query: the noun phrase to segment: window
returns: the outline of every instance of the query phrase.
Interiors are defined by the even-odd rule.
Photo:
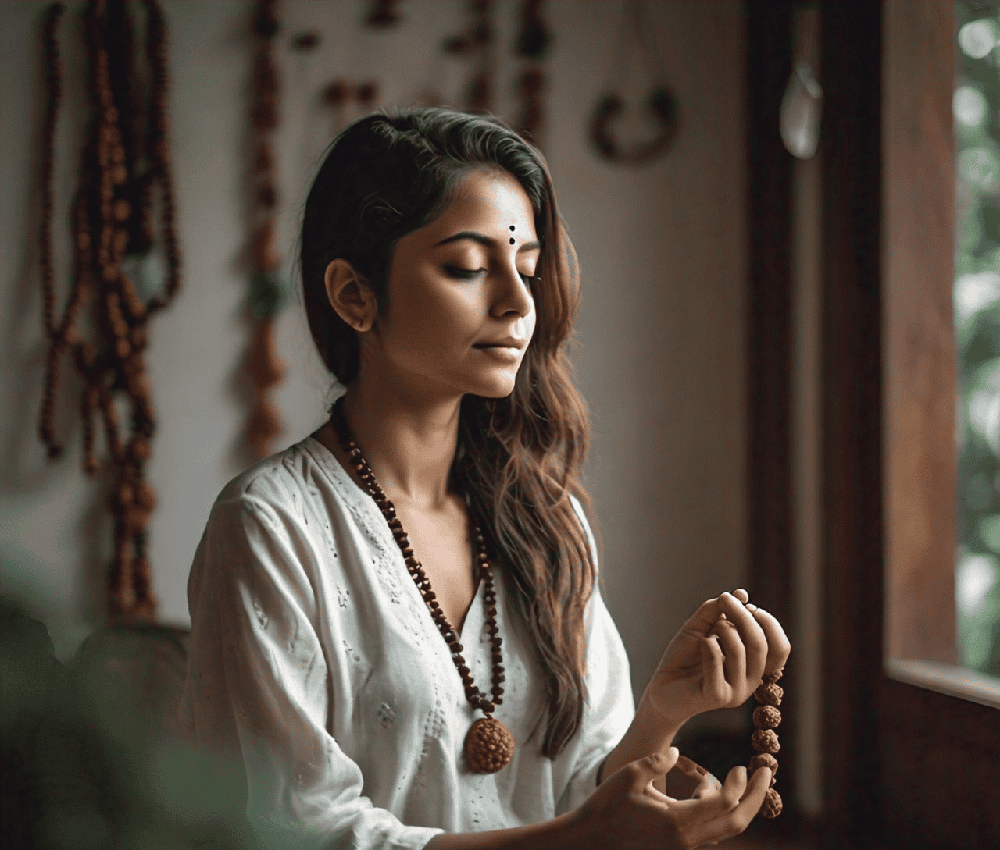
[[[956,613],[960,664],[967,669],[1000,678],[1000,2],[979,4],[955,3],[957,43],[953,109],[956,143],[956,222],[954,304],[960,414],[958,434],[958,482],[956,592]]]

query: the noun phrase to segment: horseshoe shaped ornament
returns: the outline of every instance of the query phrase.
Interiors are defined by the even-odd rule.
[[[658,85],[651,90],[645,101],[645,109],[657,123],[658,129],[653,138],[623,147],[615,140],[612,131],[612,124],[624,114],[626,106],[624,101],[620,96],[611,93],[605,94],[598,100],[590,120],[590,136],[593,147],[604,159],[632,166],[644,165],[667,151],[675,140],[679,127],[679,110],[676,98],[671,90],[664,85]]]
[[[673,91],[664,83],[663,63],[658,52],[652,28],[644,26],[642,0],[632,0],[623,4],[624,12],[619,40],[604,93],[597,101],[589,121],[589,135],[591,144],[599,155],[607,160],[633,166],[644,165],[670,148],[677,134],[679,125],[679,107]],[[656,129],[652,138],[624,145],[615,138],[613,124],[626,112],[626,103],[620,95],[614,93],[616,80],[624,79],[631,46],[637,43],[642,53],[647,71],[653,83],[642,107],[655,124]]]

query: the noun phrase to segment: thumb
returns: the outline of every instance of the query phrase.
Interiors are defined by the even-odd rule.
[[[654,752],[629,764],[628,768],[633,786],[637,789],[643,788],[655,779],[663,776],[673,768],[679,757],[679,750],[674,747],[670,747],[667,752]]]

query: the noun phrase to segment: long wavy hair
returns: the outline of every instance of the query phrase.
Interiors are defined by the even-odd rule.
[[[542,754],[554,759],[580,728],[586,699],[584,615],[596,581],[596,560],[568,495],[578,497],[592,516],[590,501],[581,483],[581,468],[590,442],[586,405],[574,385],[566,352],[579,302],[579,272],[575,253],[559,214],[549,173],[542,154],[500,121],[437,108],[416,108],[366,116],[345,128],[332,143],[312,185],[304,209],[300,249],[304,304],[311,333],[325,365],[345,388],[358,377],[360,344],[354,331],[330,306],[324,283],[325,268],[335,258],[344,258],[373,290],[381,317],[389,308],[388,276],[394,249],[399,238],[433,221],[448,205],[461,178],[476,168],[498,168],[515,177],[531,201],[541,247],[540,279],[534,291],[537,324],[509,397],[494,399],[467,394],[461,403],[458,444],[451,472],[453,485],[468,496],[471,512],[486,538],[492,557],[510,581],[514,608],[537,652],[547,691],[547,712],[536,722],[531,738],[545,720]]]

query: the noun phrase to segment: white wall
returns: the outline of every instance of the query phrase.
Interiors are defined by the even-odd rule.
[[[679,96],[683,125],[673,150],[650,166],[634,171],[603,163],[588,149],[585,121],[604,83],[621,18],[621,3],[554,0],[546,9],[556,34],[550,70],[546,153],[585,275],[576,364],[593,416],[596,439],[587,477],[604,537],[606,594],[632,658],[634,687],[640,694],[667,641],[701,600],[744,583],[744,280],[745,276],[744,25],[738,2],[646,3],[671,85]],[[249,62],[246,22],[251,3],[167,1],[171,77],[170,130],[183,261],[183,289],[173,306],[153,322],[147,360],[159,423],[148,476],[160,499],[151,527],[151,554],[162,621],[187,624],[185,585],[191,559],[211,503],[225,482],[239,471],[233,450],[246,412],[231,388],[248,335],[239,314],[246,287],[236,265],[245,238],[241,222],[241,152]],[[63,460],[49,465],[36,435],[44,355],[37,261],[39,143],[43,89],[39,44],[43,2],[0,3],[0,328],[3,356],[0,380],[0,506],[2,513],[1,589],[30,603],[47,623],[62,658],[102,619],[100,591],[110,547],[104,481],[83,478],[73,380],[67,380],[59,397],[58,430],[70,447]],[[467,67],[437,51],[442,37],[455,32],[466,4],[412,0],[399,6],[406,20],[391,31],[370,31],[359,24],[367,3],[288,0],[283,8],[280,170],[284,188],[281,222],[289,277],[296,219],[314,163],[336,127],[316,101],[321,86],[335,78],[379,79],[383,105],[412,102],[431,84],[446,102],[457,106]],[[288,424],[282,447],[319,426],[331,382],[318,364],[297,302],[280,319],[280,346],[290,373],[276,396]],[[60,122],[57,193],[57,280],[64,287],[68,271],[65,223],[85,113],[83,56],[74,1],[60,31],[65,56],[67,100]],[[500,116],[512,116],[513,59],[505,58],[498,69]],[[504,52],[509,53],[518,2],[497,3]],[[291,33],[318,29],[323,44],[309,55],[288,48]],[[632,73],[626,91],[641,91],[647,83]]]

